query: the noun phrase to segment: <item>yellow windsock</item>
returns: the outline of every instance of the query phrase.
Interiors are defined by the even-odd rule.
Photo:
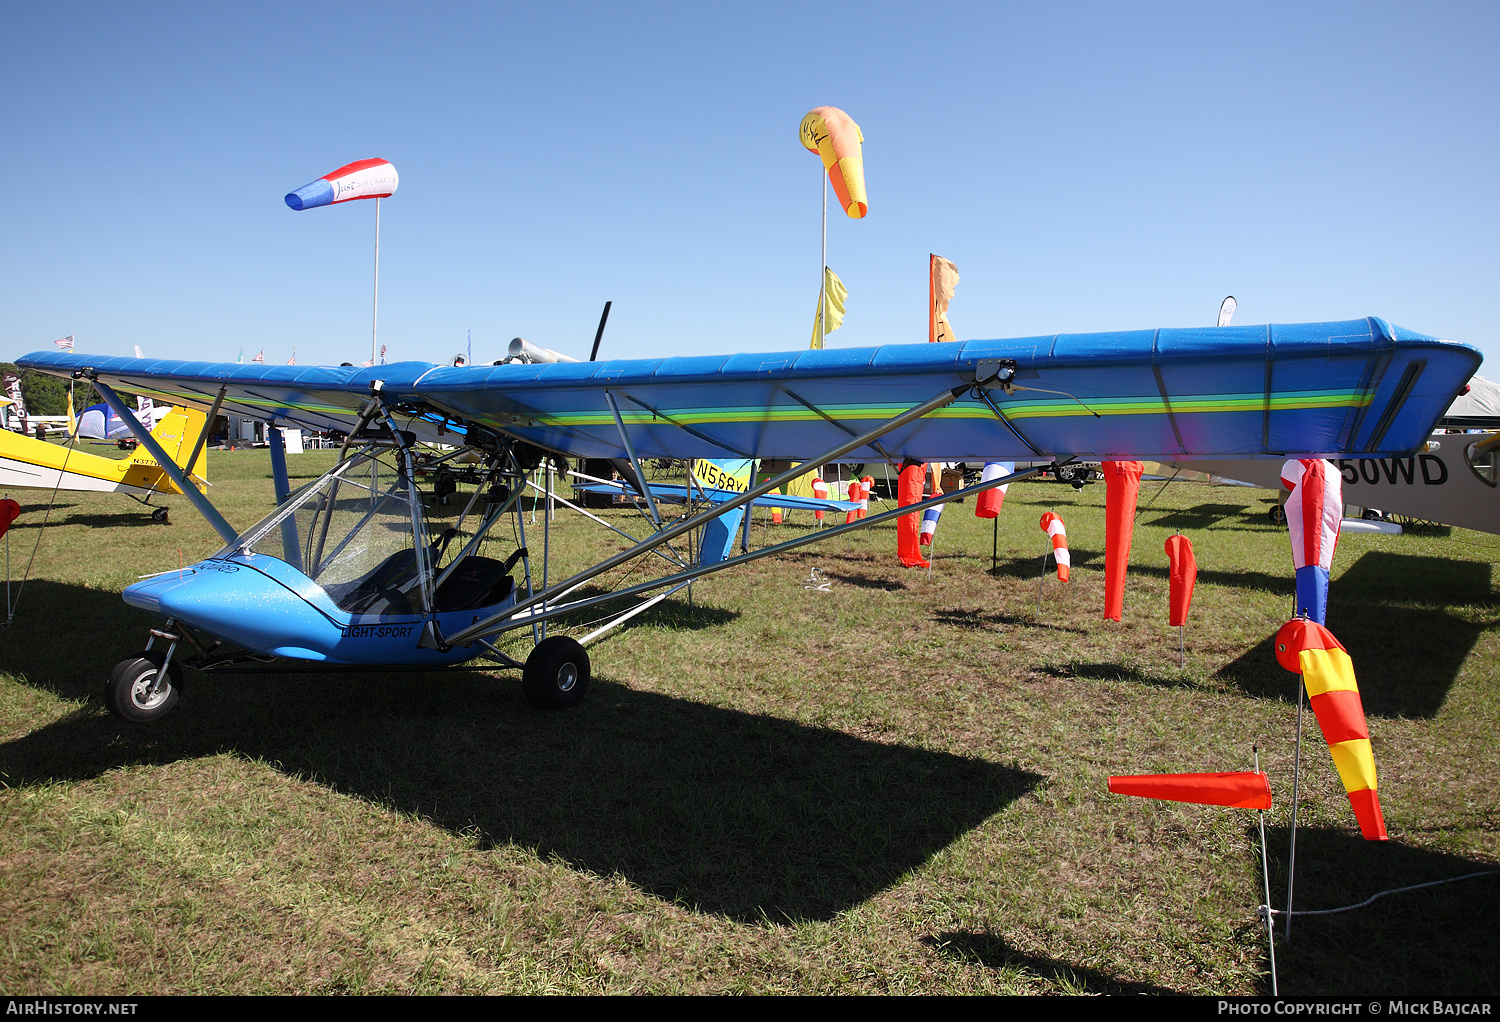
[[[863,218],[867,212],[867,199],[864,180],[861,144],[864,140],[859,126],[843,111],[837,108],[826,106],[813,109],[802,119],[798,135],[804,147],[820,156],[842,208],[850,218]]]

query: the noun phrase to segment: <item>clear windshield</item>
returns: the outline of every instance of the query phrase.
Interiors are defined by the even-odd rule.
[[[282,559],[315,580],[341,608],[352,613],[410,613],[419,608],[415,528],[408,487],[396,451],[381,449],[353,455],[333,474],[317,481],[246,533],[242,541],[222,551],[220,556],[236,551]]]
[[[489,466],[472,459],[454,464],[418,464],[418,480],[427,490],[425,509],[414,515],[398,451],[373,447],[357,454],[309,485],[214,556],[222,558],[237,553],[278,558],[312,578],[342,610],[356,614],[421,614],[423,598],[415,538],[420,521],[434,609],[444,611],[492,605],[512,592],[511,572],[520,538],[517,516],[498,513],[514,504],[509,488],[498,485]],[[503,516],[513,528],[491,531],[491,526]]]

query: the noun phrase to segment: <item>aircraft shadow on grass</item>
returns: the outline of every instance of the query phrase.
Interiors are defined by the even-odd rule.
[[[1026,627],[1082,634],[1089,634],[1088,629],[1058,624],[1048,621],[1038,621],[1033,615],[1015,615],[997,612],[984,614],[973,611],[938,609],[933,616],[934,621],[960,628]]]
[[[1027,954],[1016,949],[1003,938],[992,934],[954,931],[922,938],[922,943],[942,954],[959,960],[993,969],[1018,970],[1057,985],[1061,992],[1094,995],[1155,995],[1170,994],[1175,991],[1152,984],[1123,980],[1095,969],[1082,967],[1057,959]]]
[[[1492,609],[1500,604],[1492,588],[1491,564],[1375,551],[1365,554],[1331,584],[1327,627],[1350,652],[1364,707],[1371,716],[1434,717],[1486,626],[1447,609],[1464,606]],[[1219,670],[1218,674],[1251,695],[1296,701],[1297,680],[1274,660],[1274,634]]]
[[[231,751],[399,812],[417,814],[456,833],[477,834],[484,847],[513,842],[601,876],[619,875],[661,898],[738,919],[825,919],[866,900],[1036,786],[1041,777],[950,754],[863,740],[835,731],[641,691],[608,681],[608,645],[600,651],[590,699],[565,713],[539,713],[526,706],[516,680],[478,674],[205,676],[189,672],[178,712],[149,728],[128,727],[90,708],[0,746],[0,773],[11,788],[57,780],[91,778],[125,764],[159,764]],[[69,698],[97,697],[111,662],[140,637],[140,621],[124,620],[117,596],[74,586],[36,583],[29,612],[72,609],[70,625],[13,631],[4,638],[7,667],[33,685]],[[76,636],[98,620],[97,640],[81,649]]]
[[[1347,995],[1351,977],[1360,977],[1364,993],[1421,995],[1439,992],[1447,996],[1500,994],[1500,974],[1494,966],[1500,954],[1500,867],[1496,863],[1407,845],[1396,838],[1388,842],[1367,842],[1351,831],[1298,827],[1294,911],[1324,910],[1357,904],[1381,892],[1485,872],[1489,875],[1425,889],[1385,895],[1366,907],[1331,915],[1293,915],[1290,943],[1278,942],[1277,960],[1281,994]],[[1285,852],[1289,835],[1285,827],[1267,829],[1273,904],[1284,909],[1287,884]],[[1259,930],[1263,940],[1264,923],[1251,921],[1247,930]],[[1285,928],[1285,918],[1278,917],[1278,933]],[[1251,832],[1248,838],[1258,844],[1258,834]]]
[[[1254,531],[1285,530],[1285,525],[1272,522],[1261,504],[1248,508],[1241,504],[1219,503],[1203,503],[1187,509],[1170,510],[1160,516],[1140,524],[1163,528],[1186,530],[1204,530],[1212,527]],[[1149,514],[1149,509],[1142,509],[1141,515]]]

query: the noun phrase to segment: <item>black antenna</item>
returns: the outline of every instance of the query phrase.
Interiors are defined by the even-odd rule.
[[[611,301],[607,301],[604,306],[603,310],[594,341],[592,350],[589,361],[591,362],[596,360],[602,337],[609,314],[612,303]]]

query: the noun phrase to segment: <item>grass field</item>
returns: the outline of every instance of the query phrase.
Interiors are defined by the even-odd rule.
[[[153,727],[122,726],[99,698],[109,667],[142,647],[148,622],[117,595],[139,575],[196,561],[220,542],[180,497],[162,526],[121,497],[60,494],[0,652],[0,987],[6,994],[718,992],[781,993],[1269,993],[1255,814],[1127,799],[1106,792],[1108,774],[1249,769],[1257,744],[1277,798],[1268,820],[1274,905],[1284,906],[1298,679],[1276,665],[1269,644],[1292,606],[1291,564],[1285,531],[1266,519],[1267,491],[1174,483],[1138,515],[1123,623],[1102,622],[1103,486],[1013,485],[994,536],[967,504],[948,507],[931,574],[896,567],[892,526],[709,577],[591,648],[595,682],[583,706],[557,714],[531,711],[510,674],[189,677],[178,709]],[[1494,571],[1500,536],[1443,530],[1397,537],[1346,535],[1338,547],[1328,626],[1351,650],[1369,718],[1391,842],[1363,843],[1321,737],[1308,715],[1297,839],[1297,909],[1346,906],[1385,889],[1500,868],[1500,596]],[[1297,919],[1277,954],[1282,993],[1500,994],[1500,876],[1385,897],[1359,912]],[[265,452],[213,452],[213,499],[237,527],[267,511],[271,486]],[[1167,618],[1165,538],[1178,529],[1193,538],[1200,571],[1183,669]],[[562,511],[553,532],[557,565],[581,564],[624,543]],[[1075,567],[1071,583],[1040,582],[1043,510],[1065,517]],[[9,533],[10,575],[19,580],[36,541],[49,494],[19,493],[24,515]],[[330,455],[292,457],[293,474],[315,477]],[[756,542],[797,534],[805,523],[756,530]],[[803,588],[813,566],[833,581],[827,593]],[[622,509],[611,517],[639,534],[638,517]]]

